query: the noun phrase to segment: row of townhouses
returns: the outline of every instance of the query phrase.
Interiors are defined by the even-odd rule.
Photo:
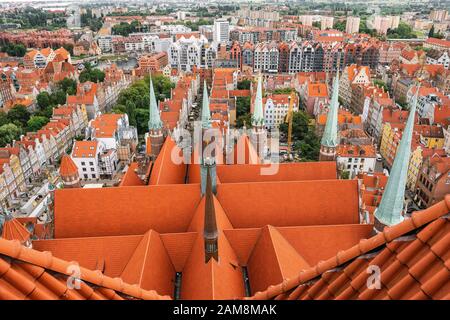
[[[81,107],[60,106],[54,109],[52,118],[46,125],[36,132],[29,132],[21,136],[20,140],[12,142],[12,144],[0,149],[0,203],[9,203],[18,198],[21,194],[27,190],[27,186],[44,173],[48,167],[57,165],[59,158],[70,150],[75,137],[81,135],[84,131],[88,124],[88,120],[86,110]]]

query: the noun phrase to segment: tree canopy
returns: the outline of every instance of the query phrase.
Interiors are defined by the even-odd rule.
[[[57,83],[56,88],[51,94],[45,91],[42,92],[37,95],[37,102],[38,110],[34,115],[43,116],[49,118],[51,117],[53,112],[53,108],[59,105],[65,104],[66,102],[67,95],[74,95],[76,92],[76,88],[77,84],[75,80],[66,78]]]
[[[314,127],[310,125],[310,117],[306,113],[302,111],[293,112],[292,127],[292,134],[293,150],[299,152],[302,161],[317,161],[319,156],[320,145],[320,141],[316,134],[315,135]],[[280,131],[287,136],[288,130],[288,124],[283,122],[280,126]]]
[[[244,115],[250,113],[250,108],[251,98],[249,97],[238,97],[236,100],[236,117],[239,117]]]
[[[31,114],[30,113],[25,106],[19,104],[14,106],[13,107],[7,114],[7,116],[10,122],[19,124],[23,127],[26,127],[27,123],[30,118]]]
[[[1,126],[0,127],[0,147],[4,147],[8,144],[12,143],[13,140],[17,140],[19,139],[22,132],[22,130],[16,125],[12,123],[8,123]]]
[[[97,68],[91,68],[90,64],[86,64],[84,70],[80,73],[79,78],[80,83],[87,82],[85,81],[98,82],[103,82],[105,77],[105,73],[99,69]]]
[[[243,80],[238,82],[237,85],[237,89],[240,90],[249,90],[251,85],[251,80],[245,79]]]
[[[92,15],[92,11],[90,8],[86,8],[86,13],[81,14],[81,26],[84,27],[89,27],[92,31],[96,32],[101,28],[103,24],[102,19],[101,17],[95,17]]]
[[[384,81],[377,79],[376,79],[373,81],[376,86],[384,88],[385,93],[386,92],[390,90],[389,89],[387,85]]]
[[[137,32],[141,26],[139,21],[135,20],[130,23],[124,22],[117,24],[112,27],[112,33],[115,35],[121,35],[126,37],[131,33]]]
[[[2,52],[6,52],[9,56],[23,57],[25,55],[26,51],[26,47],[22,44],[18,44],[9,43],[1,47],[0,51]]]
[[[44,116],[31,116],[31,117],[27,122],[27,131],[34,132],[38,131],[40,129],[49,122],[49,118],[48,118]]]
[[[398,28],[394,29],[389,29],[387,32],[387,38],[390,39],[402,39],[417,38],[417,36],[409,25],[403,22],[400,22]]]
[[[334,24],[333,28],[340,31],[345,32],[346,28],[346,20],[336,20]]]
[[[113,109],[113,113],[126,113],[129,118],[130,125],[136,126],[139,134],[142,134],[148,131],[149,104],[150,100],[149,93],[149,87],[150,77],[146,76],[143,80],[139,80],[135,82],[129,87],[121,91],[116,104]],[[156,101],[162,101],[167,98],[170,98],[171,89],[175,87],[169,78],[162,75],[153,75],[152,80],[155,92]]]

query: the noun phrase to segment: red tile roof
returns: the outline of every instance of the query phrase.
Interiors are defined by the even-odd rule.
[[[116,188],[84,189],[59,189],[55,191],[55,219],[54,234],[55,238],[101,236],[139,234],[143,234],[151,228],[161,233],[172,232],[184,232],[189,224],[194,210],[200,199],[200,189],[198,185],[186,185],[131,186]],[[132,215],[132,219],[126,219]],[[173,222],[167,224],[169,220]]]
[[[42,252],[24,247],[17,241],[11,241],[0,238],[0,300],[15,300],[19,299],[42,300],[56,300],[60,299],[69,300],[109,300],[138,299],[169,299],[169,296],[160,296],[153,290],[147,291],[135,286],[125,283],[121,279],[108,277],[98,271],[93,271],[83,267],[79,267],[79,287],[69,288],[69,276],[73,275],[73,269],[77,262],[68,262],[55,257],[49,252]]]
[[[450,48],[450,41],[442,39],[432,38],[428,38],[426,41],[427,43],[444,47]]]
[[[166,139],[161,149],[159,154],[152,167],[151,175],[150,176],[149,185],[177,184],[181,184],[184,183],[185,176],[186,170],[186,165],[183,163],[176,163],[172,157],[178,154],[181,160],[182,158],[182,153],[180,148],[176,144],[170,136],[166,138]]]
[[[279,163],[275,174],[266,174],[268,175],[260,174],[269,169],[269,165],[260,164],[254,165],[249,164],[219,165],[217,167],[217,174],[221,182],[225,183],[248,182],[290,181],[323,180],[332,179],[336,179],[337,175],[336,162],[313,162],[309,163]]]
[[[79,158],[95,158],[97,154],[98,140],[93,140],[95,141],[75,141],[73,146],[72,157]]]
[[[357,182],[353,180],[322,180],[320,181],[274,182],[242,183],[221,184],[217,186],[217,192],[218,198],[229,218],[235,228],[245,228],[260,227],[270,224],[276,226],[298,226],[332,224],[350,224],[359,223],[358,202],[358,191]],[[240,195],[238,202],[236,195]]]
[[[291,300],[316,299],[428,299],[439,299],[446,300],[450,299],[450,272],[447,265],[449,250],[449,225],[448,216],[450,209],[450,194],[444,200],[425,210],[413,213],[412,217],[399,224],[387,228],[382,232],[368,239],[363,239],[356,245],[344,251],[340,251],[337,255],[301,272],[297,275],[261,292],[257,292],[251,299],[287,299]],[[380,267],[380,289],[369,289],[366,284],[368,279],[373,274],[372,267]]]
[[[5,219],[4,223],[2,227],[2,232],[1,237],[7,240],[17,240],[21,242],[19,243],[24,243],[30,239],[30,233],[25,227],[22,223],[21,223],[15,218],[11,216],[6,216]]]
[[[139,177],[136,172],[136,171],[138,167],[138,163],[134,162],[129,165],[129,166],[126,172],[122,178],[120,184],[121,187],[126,186],[140,186],[144,185],[144,183]]]
[[[324,83],[312,83],[308,84],[308,96],[311,97],[328,97],[328,92],[327,85]]]
[[[118,128],[118,121],[124,116],[121,114],[102,114],[90,122],[90,126],[95,129],[95,137],[100,138],[107,138],[114,137],[115,133]]]
[[[375,157],[376,155],[376,150],[374,145],[348,145],[340,144],[338,147],[336,152],[338,156],[345,157]]]
[[[70,156],[66,155],[63,155],[62,159],[61,157],[61,162],[59,170],[60,175],[63,176],[71,176],[78,173],[78,169],[76,165]]]

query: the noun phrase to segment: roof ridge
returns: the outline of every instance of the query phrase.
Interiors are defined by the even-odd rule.
[[[368,239],[362,239],[359,243],[346,250],[338,252],[337,255],[325,261],[320,261],[313,267],[300,273],[297,278],[287,279],[278,285],[270,286],[263,292],[257,292],[251,297],[243,299],[248,300],[270,299],[280,294],[288,291],[308,281],[312,280],[326,271],[334,268],[371,251],[378,247],[386,244],[391,241],[423,226],[441,217],[448,215],[450,208],[450,193],[443,200],[424,210],[414,212],[411,217],[396,225],[390,227],[388,226],[382,231]]]
[[[69,276],[73,276],[68,267],[78,262],[70,262],[53,256],[52,253],[47,251],[43,252],[23,246],[16,240],[7,240],[0,237],[0,253],[13,259],[19,260],[28,263]],[[162,300],[172,299],[168,296],[159,295],[155,290],[145,290],[135,285],[131,285],[122,281],[120,278],[112,278],[104,274],[100,271],[94,271],[81,266],[78,267],[80,271],[79,276],[80,280],[102,287],[108,288],[122,293],[139,299]]]
[[[282,263],[280,260],[280,252],[279,247],[278,245],[280,240],[283,240],[289,245],[288,249],[292,249],[292,250],[304,263],[308,266],[310,265],[309,264],[306,260],[292,245],[279,231],[277,228],[271,225],[267,225],[266,228],[262,228],[263,230],[267,228],[270,238],[272,247],[273,247],[280,271],[282,277],[285,278],[284,275]],[[280,238],[276,239],[275,237],[281,237],[281,239]]]

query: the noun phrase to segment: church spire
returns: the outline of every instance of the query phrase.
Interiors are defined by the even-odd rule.
[[[395,225],[403,221],[402,213],[404,209],[404,199],[405,189],[410,158],[412,137],[414,126],[414,121],[418,97],[420,86],[418,86],[412,107],[411,106],[408,119],[404,129],[400,143],[397,149],[396,155],[387,184],[383,194],[381,202],[375,213],[375,229],[378,231],[382,231],[385,226],[390,226]]]
[[[327,119],[323,135],[321,140],[321,144],[319,158],[320,161],[334,161],[336,156],[336,149],[339,143],[338,134],[338,119],[339,103],[338,99],[339,95],[339,77],[338,72],[334,79],[332,96],[329,110],[327,115]]]
[[[157,130],[161,130],[163,126],[162,122],[160,118],[159,110],[157,102],[155,96],[151,74],[150,76],[150,99],[149,116],[148,127],[150,131],[152,130],[156,131]]]
[[[215,214],[214,202],[212,186],[212,182],[210,169],[208,166],[207,169],[206,190],[205,197],[205,204],[204,227],[204,232],[205,254],[205,264],[213,257],[218,262],[218,233]]]
[[[264,124],[263,104],[262,99],[262,77],[261,74],[258,78],[257,90],[255,99],[254,104],[254,108],[252,118],[252,125],[256,127],[265,125]]]
[[[321,145],[328,147],[336,147],[338,144],[338,117],[339,103],[338,99],[339,95],[339,78],[338,73],[334,80],[332,96],[330,107],[329,111],[328,111],[326,124],[322,138]]]
[[[207,129],[211,127],[211,119],[209,102],[208,93],[206,82],[206,79],[204,82],[203,98],[202,107],[202,112],[201,116],[202,126],[203,129]]]

